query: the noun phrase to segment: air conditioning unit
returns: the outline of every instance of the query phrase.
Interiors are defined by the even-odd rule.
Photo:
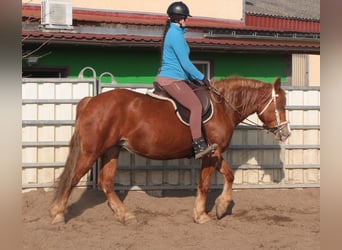
[[[60,29],[72,29],[72,5],[71,1],[65,0],[43,0],[41,4],[41,24],[45,27],[43,28]]]

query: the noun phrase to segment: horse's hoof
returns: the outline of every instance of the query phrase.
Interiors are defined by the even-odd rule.
[[[215,202],[216,214],[217,219],[220,219],[225,216],[229,202],[228,203],[224,201],[221,197],[218,197]]]
[[[221,219],[222,218],[226,215],[227,211],[227,208],[228,206],[221,204],[216,204],[216,215],[217,219]]]
[[[194,215],[193,219],[195,223],[199,224],[203,224],[212,220],[211,219],[206,213],[203,213],[199,214],[194,208]]]
[[[135,215],[129,212],[127,212],[123,215],[119,216],[116,214],[115,216],[119,222],[125,225],[132,224],[136,223],[137,221]]]
[[[128,213],[125,214],[124,223],[125,225],[136,224],[137,222],[136,216],[133,214],[128,212]]]
[[[196,218],[194,218],[194,222],[198,224],[203,224],[208,222],[212,220],[211,219],[207,214],[204,214]]]
[[[231,201],[227,203],[225,202],[219,202],[219,200],[218,200],[215,202],[216,214],[217,219],[222,219],[224,216],[232,214],[232,209],[234,205],[234,201]]]
[[[51,223],[52,224],[63,223],[61,222],[65,223],[65,219],[63,214],[57,214],[54,218]]]

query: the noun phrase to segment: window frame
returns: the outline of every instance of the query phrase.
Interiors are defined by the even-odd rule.
[[[208,60],[192,60],[192,62],[196,67],[197,68],[204,74],[206,78],[210,79],[212,76],[212,61]],[[206,67],[206,72],[202,72],[201,68],[196,65],[202,65]]]

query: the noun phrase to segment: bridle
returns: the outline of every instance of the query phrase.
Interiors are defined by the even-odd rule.
[[[258,112],[258,116],[262,115],[269,107],[272,102],[274,103],[275,108],[274,112],[276,117],[277,125],[276,127],[268,128],[264,125],[263,126],[266,130],[272,133],[279,133],[279,137],[281,138],[284,135],[282,129],[290,123],[287,121],[281,122],[279,112],[276,105],[276,97],[280,96],[274,92],[276,91],[272,87],[272,94],[271,98],[266,105],[263,110],[259,113]]]
[[[265,130],[274,134],[278,133],[280,139],[283,136],[285,136],[283,132],[282,129],[290,123],[287,121],[281,122],[280,119],[279,111],[278,111],[276,103],[276,98],[280,95],[276,94],[274,87],[273,89],[272,87],[272,94],[270,99],[262,110],[261,112],[257,113],[259,117],[260,116],[270,107],[271,103],[274,103],[275,111],[274,109],[277,125],[274,127],[269,128],[265,125],[259,125],[255,122],[247,118],[245,120],[249,121],[247,122],[242,121],[241,123],[245,124],[252,127]],[[235,111],[242,117],[242,115],[238,109],[237,111],[237,108],[233,106],[229,100],[219,92],[219,90],[212,86],[210,86],[209,89],[210,90],[221,98]]]

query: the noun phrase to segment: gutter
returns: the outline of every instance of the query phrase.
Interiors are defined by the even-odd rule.
[[[221,39],[225,39],[254,40],[264,40],[285,41],[294,41],[301,42],[299,41],[308,42],[320,42],[320,35],[318,34],[305,34],[299,35],[295,33],[294,34],[293,32],[291,36],[286,36],[280,33],[273,33],[268,35],[262,34],[264,35],[258,35],[258,32],[254,32],[251,34],[237,34],[236,31],[233,31],[229,34],[216,34],[212,31],[210,31],[202,36],[205,38]]]

